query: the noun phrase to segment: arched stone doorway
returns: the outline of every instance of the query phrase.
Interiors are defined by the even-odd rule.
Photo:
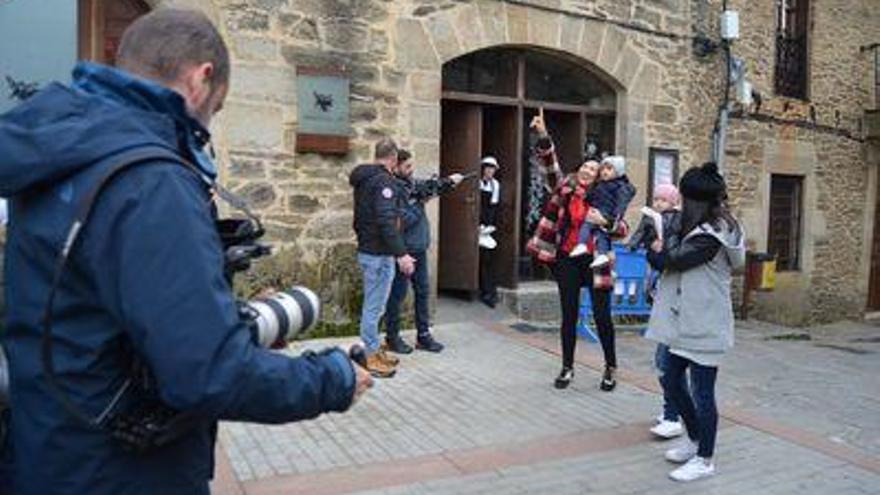
[[[586,147],[590,145],[599,153],[614,153],[617,148],[617,115],[619,86],[609,76],[585,61],[559,51],[520,46],[501,46],[481,50],[453,59],[443,65],[441,113],[441,175],[479,171],[480,157],[494,155],[502,163],[498,178],[502,188],[501,213],[496,237],[498,245],[494,262],[499,285],[513,289],[522,281],[545,278],[547,274],[531,262],[524,249],[538,219],[540,205],[536,198],[536,182],[528,160],[529,138],[528,122],[543,108],[549,128],[556,141],[561,163],[566,172],[575,169],[582,161]],[[438,289],[471,292],[477,288],[478,268],[477,226],[479,213],[478,189],[471,184],[441,199],[440,209]]]

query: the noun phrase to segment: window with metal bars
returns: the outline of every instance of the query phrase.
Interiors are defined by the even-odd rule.
[[[799,99],[807,100],[808,82],[808,52],[809,0],[776,0],[777,6],[775,88],[776,94]]]
[[[802,199],[803,177],[799,176],[779,175],[771,175],[771,182],[768,242],[768,252],[776,255],[778,271],[796,271],[800,269],[801,220],[802,216]]]

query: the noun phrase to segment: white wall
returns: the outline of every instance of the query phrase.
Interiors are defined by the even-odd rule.
[[[10,89],[6,80],[7,75],[18,81],[36,82],[42,85],[49,81],[56,80],[67,81],[77,57],[77,0],[0,0],[0,113],[5,112],[17,102],[10,99]]]

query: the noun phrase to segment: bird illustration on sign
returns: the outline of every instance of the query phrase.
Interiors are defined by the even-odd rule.
[[[315,99],[315,106],[320,108],[322,112],[327,112],[333,105],[333,99],[332,95],[328,94],[322,94],[315,91],[313,92]]]

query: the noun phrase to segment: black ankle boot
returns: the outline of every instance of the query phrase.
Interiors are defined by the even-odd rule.
[[[397,336],[386,340],[386,347],[388,351],[393,352],[397,354],[409,354],[413,352],[413,347],[407,344],[401,337]]]
[[[563,389],[567,388],[573,379],[573,369],[571,368],[563,367],[559,375],[555,380],[554,384],[555,388],[559,389]]]
[[[603,391],[612,391],[616,386],[615,369],[614,367],[606,366],[600,383],[600,389]]]

